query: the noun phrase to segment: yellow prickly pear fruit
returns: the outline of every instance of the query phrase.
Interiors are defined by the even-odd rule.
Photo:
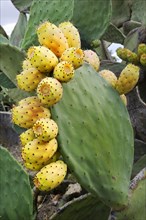
[[[33,67],[29,60],[27,59],[25,59],[22,64],[22,66],[23,70],[27,70],[28,69],[33,68]]]
[[[24,106],[31,105],[34,107],[41,106],[42,105],[40,100],[39,100],[37,96],[33,96],[25,98],[18,102],[18,105],[21,105],[23,106],[26,105]]]
[[[42,79],[46,77],[43,73],[39,72],[36,68],[32,68],[28,69],[25,69],[25,70],[20,73],[22,74],[17,75],[16,78],[18,87],[21,89],[29,92],[34,90],[38,87],[37,86]]]
[[[61,61],[63,62],[58,63],[54,69],[53,74],[54,78],[55,78],[61,82],[67,82],[71,80],[74,76],[74,70],[73,65],[69,62],[65,61]]]
[[[34,139],[35,139],[35,135],[32,128],[29,129],[20,134],[19,139],[20,137],[20,141],[22,145],[23,146],[27,145],[26,144]]]
[[[50,115],[50,110],[38,104],[34,105],[30,102],[30,104],[21,104],[23,103],[27,103],[26,98],[25,101],[20,101],[22,102],[18,106],[14,106],[12,109],[12,122],[17,125],[21,127],[26,128],[28,129],[32,127],[35,122],[40,118],[44,118],[46,117],[50,118],[51,114]]]
[[[82,48],[81,47],[81,43],[80,36],[78,30],[72,23],[68,21],[69,22],[64,22],[60,24],[59,23],[59,27],[62,31],[67,40],[69,48],[70,47]]]
[[[67,39],[65,37],[62,31],[55,25],[51,23],[46,21],[39,26],[37,30],[38,39],[41,45],[45,46],[51,50],[56,56],[60,57],[62,54],[68,47]]]
[[[31,47],[28,49],[27,56],[29,60],[33,67],[34,67],[40,71],[41,72],[48,72],[48,73],[52,71],[57,64],[58,63],[58,59],[54,53],[50,50],[47,48],[43,46],[33,46],[35,47]]]
[[[53,162],[51,163],[42,168],[36,175],[34,179],[34,183],[36,187],[40,190],[44,191],[48,191],[53,189],[59,185],[64,179],[66,175],[67,171],[67,166],[63,161],[59,160],[55,162]]]
[[[140,59],[140,63],[144,66],[146,66],[146,53],[145,53],[141,55]]]
[[[90,50],[84,50],[84,56],[85,54],[84,59],[84,61],[88,62],[92,67],[93,65],[93,67],[97,72],[99,69],[100,65],[100,61],[98,56],[94,51]]]
[[[53,139],[48,142],[41,142],[37,139],[34,139],[26,144],[22,149],[22,157],[24,161],[24,166],[25,164],[26,168],[33,170],[37,170],[41,169],[44,165],[48,164],[49,160],[50,160],[57,150],[58,144],[56,139]]]
[[[117,81],[115,89],[120,93],[118,94],[125,94],[131,91],[135,86],[138,81],[139,77],[139,72],[140,68],[139,67],[132,64],[128,64],[122,71]]]
[[[49,164],[58,160],[60,156],[60,153],[56,151],[52,157],[49,159],[45,161],[47,162],[41,162],[43,161],[39,162],[35,162],[37,161],[31,162],[24,162],[25,167],[30,170],[37,171],[41,169],[44,165]]]
[[[139,58],[142,54],[146,54],[146,44],[142,43],[143,44],[139,44],[138,47],[138,54]]]
[[[120,95],[120,96],[122,100],[126,107],[127,105],[127,99],[125,95],[124,94]]]
[[[82,49],[78,48],[71,47],[73,48],[69,48],[65,50],[60,59],[62,61],[67,61],[72,63],[75,69],[79,67],[83,64],[84,60],[84,53]]]
[[[38,98],[41,100],[42,104],[44,104],[48,106],[50,106],[56,104],[62,97],[63,93],[63,89],[61,83],[56,79],[51,77],[47,77],[45,78],[38,84],[37,91]]]
[[[100,76],[102,76],[107,82],[108,80],[108,84],[109,82],[115,89],[116,81],[117,83],[117,78],[115,74],[111,71],[107,70],[103,70],[99,72]]]
[[[55,121],[49,118],[41,118],[36,121],[36,122],[33,126],[33,131],[35,135],[39,140],[44,141],[49,141],[57,136],[58,132],[58,127]]]

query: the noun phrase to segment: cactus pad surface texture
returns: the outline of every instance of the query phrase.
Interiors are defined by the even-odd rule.
[[[1,204],[0,207],[0,219],[3,220],[32,220],[33,218],[33,201],[32,192],[29,181],[29,178],[27,174],[23,169],[18,163],[10,154],[6,149],[0,146],[0,168],[1,166],[0,175],[1,178],[0,183],[0,192],[1,190],[0,197]]]
[[[52,116],[59,126],[59,133],[58,138],[60,149],[65,161],[68,165],[71,171],[73,171],[79,181],[87,190],[100,198],[107,205],[118,209],[126,205],[128,201],[128,192],[133,160],[134,143],[133,136],[133,132],[128,113],[118,93],[101,77],[98,74],[90,65],[84,64],[83,66],[75,71],[75,77],[68,83],[63,85],[64,93],[62,100],[51,108]]]
[[[107,220],[111,209],[104,204],[97,198],[94,197],[89,194],[86,194],[72,200],[67,203],[62,207],[58,210],[59,211],[49,218],[52,220],[69,220],[71,215],[71,219],[74,220]]]

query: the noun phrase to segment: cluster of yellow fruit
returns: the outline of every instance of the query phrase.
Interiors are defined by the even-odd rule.
[[[74,70],[82,65],[84,61],[89,62],[98,71],[100,62],[98,57],[95,52],[88,50],[83,51],[81,48],[81,44],[79,32],[72,23],[68,22],[61,23],[59,27],[49,22],[44,22],[37,28],[37,33],[40,46],[34,46],[29,48],[27,52],[27,57],[23,62],[22,67],[23,71],[18,75],[16,76],[18,88],[28,92],[36,91],[37,95],[26,98],[20,101],[17,106],[14,106],[12,110],[12,121],[19,126],[28,129],[20,135],[20,139],[22,147],[22,157],[26,168],[35,171],[39,171],[34,178],[34,185],[41,190],[50,190],[59,185],[65,178],[67,170],[67,165],[62,160],[58,160],[60,156],[58,149],[58,144],[56,138],[58,131],[58,127],[55,121],[51,119],[51,114],[48,108],[49,107],[59,102],[63,94],[63,90],[62,83],[66,83],[72,79],[74,75]]]
[[[118,92],[125,105],[127,105],[127,99],[125,95],[133,89],[137,83],[139,78],[139,74],[140,68],[137,66],[133,64],[128,64],[122,71],[117,79],[117,76],[111,71],[107,70],[103,70],[99,72],[100,75],[111,84],[114,89]]]

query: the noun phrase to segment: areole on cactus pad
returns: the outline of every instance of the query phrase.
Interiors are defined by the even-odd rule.
[[[75,72],[75,77],[68,83],[63,85],[64,93],[62,100],[56,105],[51,108],[52,117],[57,123],[59,127],[59,134],[58,139],[61,152],[65,161],[73,172],[83,187],[96,196],[99,196],[102,201],[109,206],[115,209],[119,209],[127,205],[128,201],[128,192],[133,160],[134,143],[133,136],[133,132],[128,113],[119,95],[114,88],[101,77],[97,73],[90,65],[85,64]]]

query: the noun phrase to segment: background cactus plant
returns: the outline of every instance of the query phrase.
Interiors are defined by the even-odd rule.
[[[85,218],[92,219],[97,215],[99,219],[103,219],[107,220],[110,212],[110,207],[113,207],[112,215],[116,215],[119,220],[123,218],[124,212],[130,219],[128,212],[132,213],[132,218],[140,218],[134,214],[134,208],[125,210],[120,214],[113,209],[126,205],[126,198],[131,191],[129,190],[130,176],[134,177],[145,165],[146,144],[145,135],[146,131],[144,117],[146,113],[145,94],[146,68],[140,64],[140,77],[135,89],[126,95],[128,104],[127,107],[130,117],[117,92],[92,69],[89,64],[85,64],[75,71],[75,77],[69,82],[63,85],[64,93],[61,101],[51,108],[52,116],[59,126],[59,134],[58,138],[60,151],[70,169],[75,175],[80,183],[90,192],[94,192],[96,196],[86,195],[68,204],[61,209],[63,213],[58,212],[51,219],[67,219],[67,213],[71,211],[75,219],[85,214]],[[127,64],[126,62],[119,63],[115,61],[109,52],[107,47],[113,42],[120,43],[136,54],[139,43],[146,43],[145,13],[144,8],[145,0],[134,1],[132,0],[125,1],[107,0],[102,5],[100,0],[84,1],[71,0],[67,1],[42,0],[28,0],[24,1],[16,0],[11,0],[16,8],[21,12],[17,23],[10,37],[9,38],[1,26],[0,32],[0,50],[1,54],[0,79],[0,95],[2,102],[1,107],[3,110],[3,103],[7,102],[6,96],[11,100],[11,106],[24,98],[35,94],[22,91],[17,87],[16,79],[16,75],[22,73],[22,63],[26,56],[27,49],[31,46],[38,45],[36,29],[43,21],[48,21],[58,25],[62,22],[68,21],[72,22],[79,31],[81,38],[81,48],[95,51],[101,60],[100,71],[104,69],[112,71],[118,77]],[[132,206],[140,197],[143,191],[137,189],[132,202]],[[86,204],[91,207],[92,213],[87,213]],[[140,182],[140,188],[143,189],[144,180]],[[106,203],[106,206],[99,202],[99,198]],[[83,108],[86,116],[85,121],[83,118]],[[29,19],[26,18],[26,13],[30,13]],[[32,214],[32,201],[29,209]],[[144,204],[144,200],[141,200],[141,208]],[[134,132],[134,137],[132,133],[131,121]],[[115,202],[112,197],[115,192]],[[125,164],[130,168],[127,171]],[[118,181],[113,178],[111,177],[118,177]],[[27,187],[29,188],[29,181],[27,181]],[[81,114],[77,115],[80,108]],[[22,219],[22,211],[19,219]],[[93,160],[94,156],[99,159]],[[79,165],[83,162],[83,167]],[[121,190],[125,193],[120,194]],[[78,212],[75,211],[78,206]],[[132,171],[133,158],[134,162]],[[117,184],[113,186],[113,182]],[[117,204],[120,200],[121,204]]]
[[[0,175],[1,175],[0,187],[1,191],[0,196],[0,200],[3,201],[0,208],[0,215],[2,220],[9,219],[26,219],[32,220],[33,218],[33,197],[28,175],[20,165],[10,154],[6,149],[1,146],[0,147],[0,159],[1,171]]]

